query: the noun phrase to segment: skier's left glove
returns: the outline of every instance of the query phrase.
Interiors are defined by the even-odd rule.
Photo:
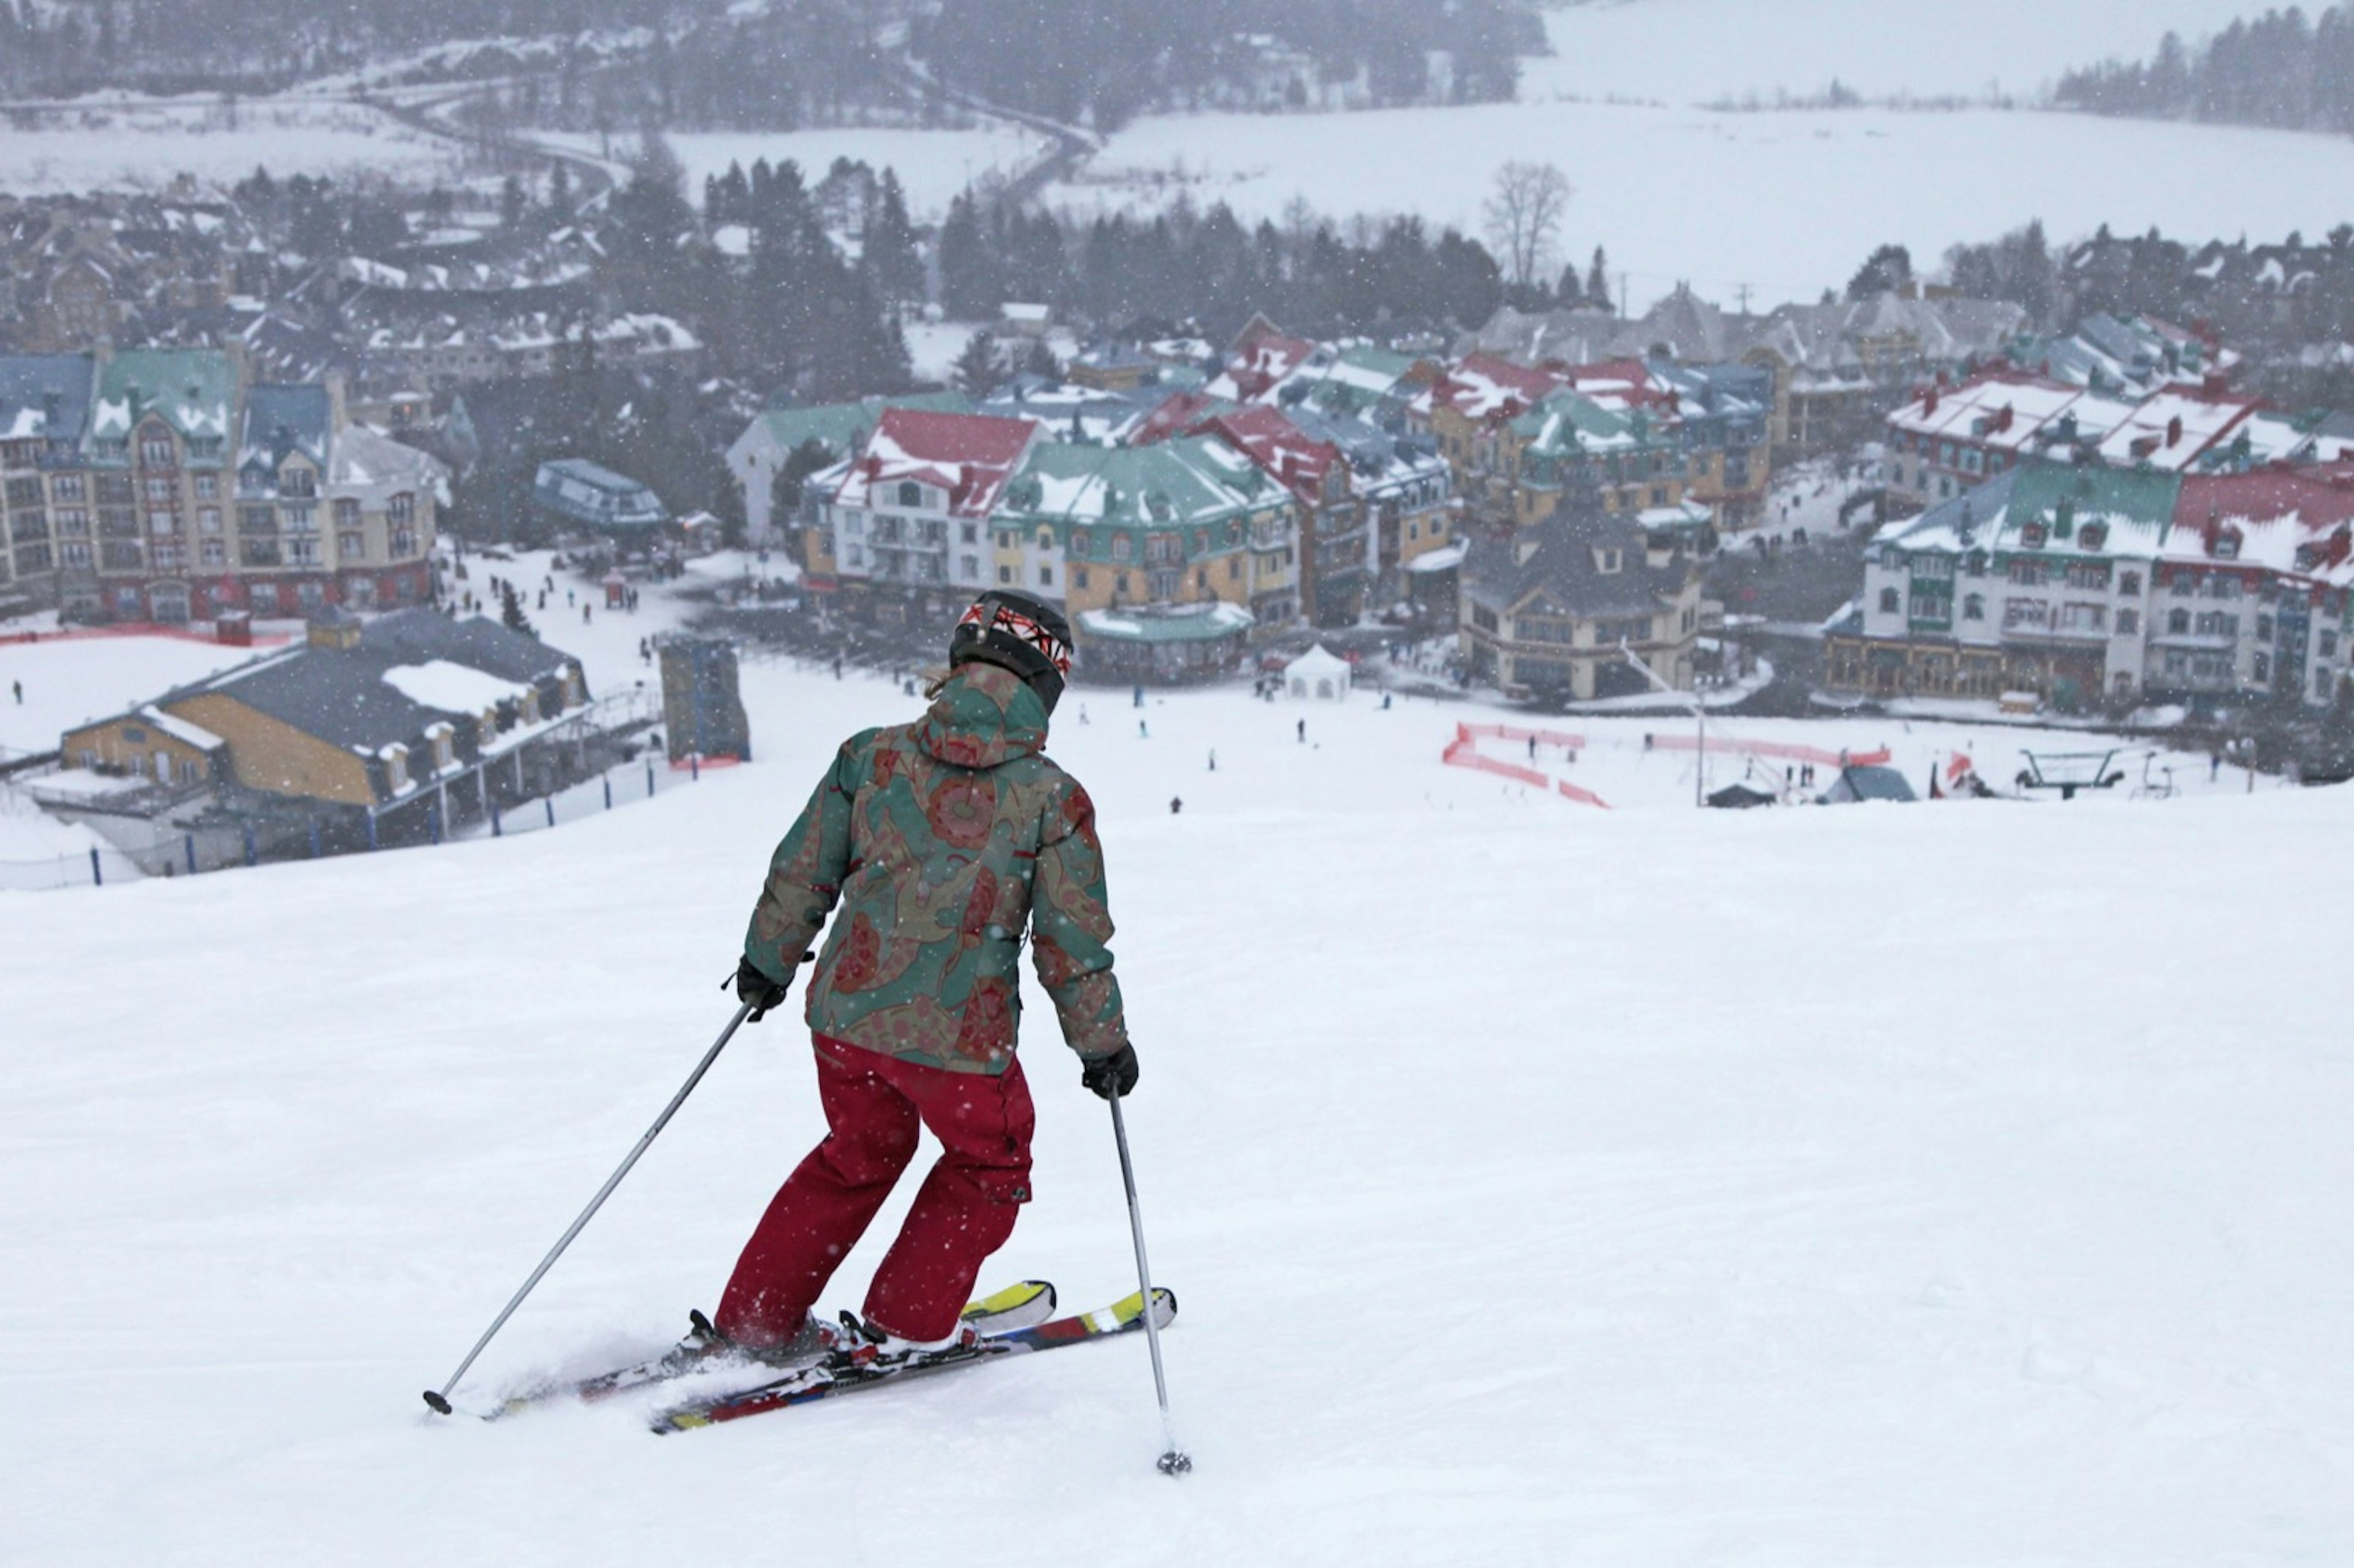
[[[771,979],[750,961],[748,958],[740,959],[734,983],[739,1000],[752,1008],[748,1021],[757,1023],[770,1011],[782,1005],[789,992],[790,981],[779,981]]]
[[[1134,1089],[1139,1077],[1139,1064],[1132,1044],[1125,1044],[1111,1055],[1083,1061],[1082,1085],[1107,1101],[1125,1097]]]

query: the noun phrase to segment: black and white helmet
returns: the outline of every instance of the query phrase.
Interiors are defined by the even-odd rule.
[[[1015,589],[992,589],[981,595],[965,613],[952,631],[949,660],[951,669],[973,659],[988,662],[1010,670],[1028,683],[1052,714],[1074,662],[1070,629],[1063,612],[1044,601]]]

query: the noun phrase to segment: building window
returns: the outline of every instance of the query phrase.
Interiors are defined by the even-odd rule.
[[[390,497],[387,501],[386,509],[387,519],[397,524],[405,524],[414,521],[415,506],[415,495],[409,493],[400,493]]]
[[[275,510],[266,505],[245,505],[238,508],[238,527],[240,535],[259,535],[274,533],[276,528]]]
[[[2317,634],[2317,644],[2319,656],[2326,659],[2335,657],[2338,650],[2338,633],[2333,630],[2322,630]]]
[[[1882,589],[1879,601],[1880,611],[1883,613],[1897,613],[1900,609],[1900,597],[1898,591],[1893,588]]]
[[[917,482],[907,481],[898,484],[896,492],[897,505],[907,508],[919,508],[923,503],[922,486]]]
[[[1039,582],[1041,586],[1052,587],[1054,583],[1054,568],[1050,566],[1041,566],[1039,569]]]
[[[339,560],[349,562],[365,559],[365,536],[361,532],[340,532],[337,536],[337,553]]]
[[[227,564],[227,554],[224,541],[218,537],[206,537],[199,540],[199,559],[201,564],[207,567],[219,567]]]
[[[149,475],[145,480],[143,488],[146,499],[152,503],[168,503],[174,497],[175,485],[168,476]]]
[[[90,546],[85,541],[66,541],[58,547],[60,564],[68,567],[88,568],[91,560]]]
[[[1071,587],[1080,590],[1086,590],[1089,586],[1089,576],[1086,567],[1074,567],[1071,576]]]
[[[150,436],[142,439],[140,445],[141,461],[149,466],[168,467],[174,462],[173,443],[167,436]]]
[[[977,525],[970,522],[960,524],[960,542],[964,545],[974,545],[977,541]]]
[[[416,535],[413,529],[406,525],[395,526],[391,537],[391,551],[397,556],[404,556],[414,554],[417,548]]]
[[[352,498],[336,498],[333,503],[335,524],[340,529],[358,528],[361,521],[361,510],[359,502]]]
[[[219,535],[222,530],[222,514],[218,507],[199,508],[196,514],[199,532],[207,535]]]
[[[2260,652],[2253,656],[2253,677],[2256,683],[2264,683],[2270,681],[2270,658],[2268,654]]]
[[[2126,571],[2120,574],[2118,584],[2118,593],[2124,597],[2138,597],[2141,592],[2141,577],[2139,572]]]
[[[2132,609],[2120,609],[2116,620],[2116,632],[2121,635],[2130,635],[2139,632],[2138,612]]]
[[[288,532],[298,534],[316,534],[317,528],[315,506],[301,503],[288,503],[281,508],[283,525]]]
[[[1985,600],[1983,595],[1973,593],[1965,596],[1963,603],[1963,618],[1967,620],[1983,620],[1985,617]]]
[[[51,477],[50,487],[52,497],[58,502],[80,502],[85,499],[83,478],[79,474],[61,474]]]
[[[960,557],[960,570],[962,575],[969,578],[979,575],[978,556],[971,555],[965,555]]]
[[[1002,585],[1012,585],[1013,581],[1013,569],[1011,566],[1002,565],[998,568],[998,580]]]
[[[289,467],[281,471],[280,488],[282,495],[308,498],[315,495],[315,471],[306,467]]]
[[[2169,612],[2168,619],[2168,632],[2171,635],[2185,635],[2189,633],[2190,622],[2190,612],[2185,609],[2178,609]]]
[[[219,490],[217,475],[208,472],[195,475],[194,481],[195,495],[201,500],[217,500]]]

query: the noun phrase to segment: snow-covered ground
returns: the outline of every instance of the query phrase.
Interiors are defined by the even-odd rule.
[[[703,180],[725,174],[732,162],[748,170],[757,159],[797,162],[808,184],[816,185],[838,157],[866,162],[879,173],[886,167],[896,170],[912,217],[918,223],[938,223],[953,197],[970,185],[1011,178],[1048,146],[1043,136],[1010,122],[990,121],[971,129],[949,130],[885,127],[837,127],[783,132],[678,132],[665,138],[687,173],[690,196],[700,206]],[[585,133],[535,132],[535,139],[547,145],[596,153],[605,148],[604,139]],[[611,155],[626,159],[631,138],[611,138]]]
[[[751,663],[745,683],[762,761],[557,832],[192,879],[0,898],[0,1368],[19,1413],[0,1439],[0,1506],[23,1560],[82,1563],[516,1563],[707,1559],[787,1539],[797,1560],[1243,1563],[2190,1564],[2345,1561],[2354,1551],[2354,1223],[2349,980],[2311,955],[2349,906],[2314,855],[2354,827],[2354,795],[2263,789],[2253,798],[1759,811],[1593,810],[1438,764],[1464,705],[1266,705],[1230,691],[1156,697],[1140,739],[1126,692],[1073,691],[1053,744],[1098,801],[1142,1084],[1129,1118],[1156,1266],[1184,1303],[1165,1350],[1192,1478],[1163,1480],[1143,1345],[1126,1341],[660,1440],[616,1404],[485,1425],[425,1417],[416,1393],[441,1377],[671,1094],[728,1012],[719,992],[767,853],[843,734],[917,706],[884,681]],[[820,1127],[798,1032],[779,1020],[748,1032],[488,1353],[461,1399],[661,1344],[715,1295],[752,1219]],[[1089,1305],[1133,1283],[1109,1132],[1034,994],[1028,1063],[1040,1103],[1038,1197],[991,1277],[1047,1277]],[[1681,761],[1595,743],[1570,770],[1606,787]],[[1858,720],[1918,780],[1928,726]],[[854,1305],[896,1207],[832,1292]],[[599,612],[584,634],[631,652],[625,619]]]
[[[185,173],[207,185],[228,185],[264,166],[279,180],[298,173],[343,179],[364,175],[424,185],[458,178],[461,169],[457,146],[361,104],[287,99],[241,101],[233,108],[208,101],[149,101],[68,111],[36,111],[0,121],[0,192],[19,195],[162,188]]]
[[[2338,137],[2041,112],[1850,111],[1755,113],[1573,102],[1521,103],[1324,115],[1148,117],[1122,129],[1073,182],[1049,187],[1047,200],[1084,213],[1107,207],[1155,211],[1184,194],[1198,207],[1224,199],[1249,222],[1276,220],[1298,199],[1324,215],[1410,213],[1478,235],[1494,170],[1509,160],[1555,163],[1575,188],[1562,231],[1563,252],[1585,264],[1597,244],[1606,248],[1613,273],[1628,272],[1637,311],[1684,281],[1729,307],[1745,284],[1757,309],[1842,285],[1876,245],[1901,241],[1927,270],[1956,241],[1986,242],[2040,217],[2057,241],[2089,235],[2104,221],[2122,234],[2159,227],[2171,236],[2320,234],[2346,216],[2338,194],[2354,183],[2354,142]]]
[[[53,749],[66,728],[119,714],[165,691],[250,659],[286,641],[282,633],[256,640],[266,646],[242,648],[221,644],[200,635],[115,633],[86,630],[59,636],[45,631],[37,642],[0,641],[0,759]],[[19,630],[19,623],[6,623],[6,631]]]
[[[1994,86],[2017,98],[2031,95],[2066,71],[2113,58],[2147,58],[2168,28],[2191,42],[2264,8],[2243,0],[1908,0],[1899,8],[1881,0],[1593,0],[1550,10],[1545,22],[1554,58],[1523,62],[1522,98],[1642,99],[1674,104],[1820,92],[1833,79],[1869,97],[1981,98]]]

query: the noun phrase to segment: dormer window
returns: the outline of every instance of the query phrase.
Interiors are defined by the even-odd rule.
[[[2103,523],[2092,522],[2084,524],[2079,532],[2079,542],[2085,550],[2099,550],[2105,546],[2107,526]]]
[[[1597,571],[1606,575],[1620,572],[1622,566],[1622,552],[1620,548],[1597,546],[1595,551],[1596,563]]]
[[[2046,524],[2039,521],[2026,523],[2020,530],[2020,545],[2028,549],[2041,549],[2046,545],[2049,531]]]
[[[2235,559],[2239,555],[2242,537],[2237,529],[2225,529],[2218,532],[2212,536],[2211,552],[2215,558],[2227,560]]]
[[[923,504],[923,486],[915,481],[905,481],[897,485],[897,505],[906,508],[920,508]]]

